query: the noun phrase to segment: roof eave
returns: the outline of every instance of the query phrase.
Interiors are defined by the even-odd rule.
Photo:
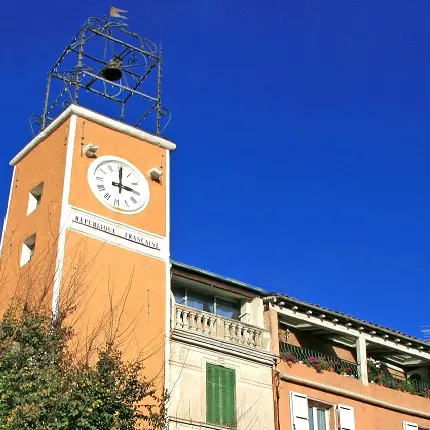
[[[183,263],[177,261],[171,260],[172,266],[194,273],[206,276],[206,277],[214,279],[220,282],[224,282],[233,286],[244,289],[250,291],[259,295],[266,295],[263,289],[254,286],[246,283],[222,276],[222,275],[217,274]]]

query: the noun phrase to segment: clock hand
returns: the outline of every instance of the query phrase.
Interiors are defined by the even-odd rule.
[[[124,189],[128,191],[134,192],[136,191],[132,189],[132,188],[122,184],[123,183],[112,182],[112,185],[115,186],[119,187],[121,189],[119,190]]]
[[[127,191],[133,192],[135,194],[140,195],[140,193],[132,188],[128,186],[119,183],[113,182],[112,181],[112,185],[115,186],[119,187],[126,190]]]
[[[126,188],[125,187],[122,183],[112,181],[112,185],[117,187],[121,190],[122,188]]]
[[[119,193],[120,195],[123,187],[122,182],[122,178],[123,170],[122,165],[119,169]]]
[[[131,192],[136,193],[136,191],[130,187],[123,185],[123,187],[126,191],[130,191]]]

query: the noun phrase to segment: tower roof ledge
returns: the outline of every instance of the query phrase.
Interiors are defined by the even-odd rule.
[[[137,128],[88,109],[74,104],[72,104],[64,111],[43,130],[30,141],[9,163],[12,166],[16,165],[22,159],[41,142],[50,135],[63,123],[72,115],[76,115],[103,126],[120,132],[157,146],[161,147],[168,150],[173,150],[177,147],[174,143],[164,138],[144,131]]]

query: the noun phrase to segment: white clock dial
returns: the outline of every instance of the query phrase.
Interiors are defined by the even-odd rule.
[[[126,160],[112,156],[101,156],[91,164],[88,171],[88,180],[91,190],[102,204],[114,211],[129,214],[134,214],[143,210],[146,206],[149,200],[149,186],[144,176],[136,167]]]

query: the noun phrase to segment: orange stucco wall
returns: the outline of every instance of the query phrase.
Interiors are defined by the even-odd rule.
[[[71,318],[80,348],[84,351],[89,345],[89,341],[94,341],[93,347],[102,344],[112,331],[116,331],[116,341],[123,351],[126,359],[134,360],[139,357],[145,360],[146,375],[162,380],[164,376],[164,358],[166,299],[166,262],[126,250],[74,232],[69,232],[66,239],[64,272],[60,295],[60,305],[72,295],[77,307]]]
[[[332,343],[325,342],[316,336],[309,333],[297,331],[291,329],[288,335],[288,340],[285,336],[285,331],[280,332],[280,338],[283,342],[287,342],[290,344],[304,348],[312,349],[316,351],[336,356],[344,360],[352,362],[356,362],[355,351],[350,350],[346,347],[340,345],[336,345]]]
[[[146,374],[151,377],[158,377],[162,382],[164,375],[163,363],[164,357],[166,306],[166,262],[106,243],[98,239],[86,237],[76,232],[68,232],[66,242],[61,301],[73,286],[71,281],[82,275],[82,265],[75,263],[81,261],[86,265],[85,279],[81,286],[83,292],[79,295],[79,304],[75,317],[76,323],[75,327],[78,338],[83,342],[87,342],[93,332],[98,331],[96,344],[104,339],[110,329],[110,318],[117,329],[117,341],[121,346],[127,359],[134,359],[138,357],[145,359]],[[166,150],[138,139],[78,117],[74,144],[69,204],[73,206],[140,229],[163,236],[166,234],[166,189],[165,178],[168,172],[164,171],[161,184],[148,179],[150,198],[148,205],[142,212],[132,215],[121,214],[110,210],[101,204],[93,194],[88,183],[87,173],[90,165],[94,160],[81,154],[82,146],[91,143],[99,146],[97,157],[108,155],[118,156],[131,162],[148,178],[147,172],[153,167],[165,168]],[[111,303],[113,307],[113,315],[109,315]]]
[[[69,320],[73,324],[76,335],[76,345],[83,354],[89,346],[96,347],[114,331],[117,344],[123,351],[126,359],[143,358],[147,376],[157,378],[159,389],[164,385],[164,356],[166,309],[166,274],[169,261],[150,257],[67,229],[66,235],[63,266],[56,272],[58,238],[65,226],[60,225],[61,205],[66,165],[66,154],[71,120],[68,119],[17,164],[1,262],[1,267],[4,281],[0,287],[0,310],[4,311],[19,282],[31,279],[33,292],[39,295],[44,289],[46,310],[50,312],[55,277],[60,279],[60,306],[77,305]],[[78,117],[73,149],[69,203],[74,206],[161,236],[166,236],[166,150],[138,139]],[[92,193],[87,180],[88,167],[94,160],[81,154],[82,146],[91,143],[100,146],[97,156],[112,155],[127,159],[147,177],[147,172],[153,167],[164,169],[161,184],[148,179],[150,190],[150,201],[143,212],[132,215],[126,215],[114,212],[102,205]],[[34,233],[37,234],[35,252],[31,262],[19,269],[19,259],[23,241]],[[41,182],[45,182],[41,203],[33,213],[27,216],[29,191]],[[34,277],[40,278],[40,283],[34,284]]]
[[[1,259],[0,312],[3,312],[16,292],[19,284],[22,290],[29,292],[26,286],[31,282],[33,295],[40,295],[41,290],[47,286],[52,281],[55,269],[56,247],[59,229],[61,204],[67,141],[69,130],[69,119],[36,147],[17,164],[15,174],[9,210],[3,244]],[[23,241],[37,231],[37,240],[34,256],[31,262],[20,268],[19,262]],[[43,181],[44,187],[41,201],[36,210],[27,216],[29,192]],[[50,288],[44,304],[50,306],[52,297]]]
[[[154,167],[165,166],[166,150],[116,131],[107,128],[78,117],[75,141],[69,203],[72,205],[109,218],[164,236],[166,232],[166,191],[164,181],[160,183],[148,180],[150,191],[150,202],[143,212],[133,215],[125,215],[111,211],[100,203],[91,192],[87,179],[88,166],[95,160],[81,155],[81,142],[94,144],[100,146],[96,156],[112,155],[121,157],[131,162],[147,177],[147,172]]]
[[[402,422],[406,421],[416,423],[424,428],[430,428],[430,421],[416,416],[403,414],[389,409],[369,404],[363,401],[354,400],[346,396],[332,394],[319,389],[311,388],[304,385],[281,380],[279,387],[279,417],[281,430],[292,430],[289,391],[305,394],[310,399],[331,405],[341,404],[354,407],[356,430],[402,430]],[[282,374],[293,375],[303,379],[316,382],[366,396],[399,406],[430,413],[430,399],[372,384],[365,386],[358,380],[331,372],[325,371],[321,374],[303,364],[295,364],[290,367],[286,362],[279,362],[278,371]],[[334,430],[334,413],[332,413],[330,430]]]

